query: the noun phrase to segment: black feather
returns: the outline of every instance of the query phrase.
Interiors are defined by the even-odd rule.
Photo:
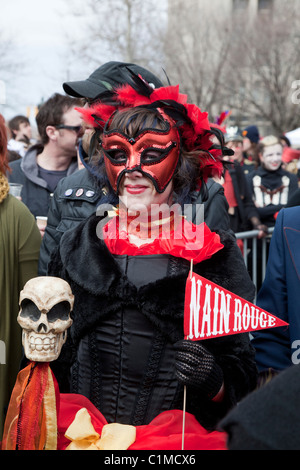
[[[124,79],[124,83],[126,83],[130,85],[133,89],[141,95],[149,98],[153,91],[153,88],[149,85],[150,84],[140,77],[127,67],[126,66],[123,70],[122,68],[122,74]]]
[[[101,93],[93,99],[93,102],[97,102],[95,101],[100,100],[104,102],[111,100],[114,95],[114,91],[112,90],[108,90],[106,91]]]
[[[177,125],[181,126],[186,123],[190,123],[190,118],[188,117],[186,108],[183,105],[172,100],[161,100],[153,102],[149,105],[145,106],[150,109],[162,108],[167,115],[171,118],[173,119],[173,121],[177,123]]]
[[[169,86],[171,86],[171,83],[169,78],[164,68],[162,68],[163,71],[167,80]]]

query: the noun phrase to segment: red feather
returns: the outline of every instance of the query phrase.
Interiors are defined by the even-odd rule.
[[[122,106],[127,107],[134,107],[144,105],[149,105],[151,102],[149,98],[141,95],[129,85],[124,85],[117,89],[116,96],[116,101],[121,103]]]
[[[94,127],[99,128],[103,127],[110,117],[115,110],[115,106],[108,105],[100,103],[88,108],[74,108],[81,113],[83,120]],[[94,118],[97,116],[98,120]],[[101,123],[102,120],[102,125]]]
[[[210,130],[210,124],[208,118],[208,113],[206,112],[202,112],[196,105],[192,104],[187,104],[186,106],[189,118],[190,118],[193,123],[193,126],[196,133],[199,134],[203,133],[204,130]]]
[[[180,104],[185,105],[187,102],[187,95],[181,94],[179,92],[179,85],[175,86],[163,87],[155,89],[151,95],[151,102],[168,100],[172,100],[175,101]]]

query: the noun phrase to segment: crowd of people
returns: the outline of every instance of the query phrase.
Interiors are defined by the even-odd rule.
[[[300,268],[297,244],[300,227],[299,151],[293,148],[285,136],[261,135],[256,125],[244,129],[231,125],[221,128],[209,122],[206,113],[190,103],[177,87],[167,86],[151,72],[135,64],[108,62],[96,69],[86,80],[63,83],[64,94],[55,93],[40,108],[36,117],[39,138],[33,142],[30,123],[25,116],[17,116],[7,123],[0,117],[0,197],[1,295],[0,338],[6,344],[6,365],[0,368],[0,441],[10,394],[18,372],[27,362],[21,347],[21,331],[17,323],[19,294],[26,281],[37,276],[56,276],[69,282],[75,299],[72,315],[73,323],[60,356],[50,365],[63,395],[71,393],[89,400],[108,421],[145,427],[162,414],[182,409],[184,389],[188,415],[197,418],[189,445],[197,447],[211,433],[211,449],[216,435],[225,435],[224,449],[271,449],[300,447],[287,429],[298,430],[289,409],[295,410],[299,377],[297,352],[300,344],[300,328],[296,299]],[[250,302],[256,301],[257,306],[289,323],[289,327],[237,334],[202,342],[183,339],[183,318],[185,285],[192,259],[195,272]],[[254,286],[243,259],[243,248],[234,234],[257,229],[259,239],[268,236],[269,227],[275,227],[270,243],[266,278],[261,286]],[[205,227],[204,245],[187,254],[184,236],[179,242],[175,235],[182,222],[190,229],[203,223]],[[170,208],[168,222],[152,209],[158,205]],[[11,183],[23,185],[19,200],[8,192]],[[175,207],[193,209],[179,221],[173,213]],[[107,218],[108,211],[100,213],[98,208],[110,206],[115,213]],[[133,223],[138,210],[139,228]],[[39,217],[46,218],[46,225],[40,225]],[[167,232],[168,244],[162,242]]]

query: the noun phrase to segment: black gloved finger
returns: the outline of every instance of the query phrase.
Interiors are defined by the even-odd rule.
[[[183,351],[178,351],[176,354],[176,362],[183,363],[185,363],[191,366],[196,367],[200,365],[202,360],[203,356],[195,356],[194,354],[182,352]]]
[[[175,344],[176,354],[176,376],[179,381],[184,384],[198,389],[200,393],[208,397],[212,398],[217,394],[223,383],[223,375],[221,367],[217,364],[213,355],[200,343],[187,340],[183,340]]]
[[[194,374],[195,369],[194,365],[184,361],[177,361],[176,364],[176,370],[186,377],[187,383],[189,380],[189,378],[192,378]]]
[[[177,342],[174,345],[175,350],[178,352],[190,353],[199,356],[202,354],[211,354],[200,341],[182,340]]]
[[[186,362],[192,365],[196,366],[200,366],[203,361],[214,361],[213,355],[204,347],[202,343],[198,342],[194,342],[189,340],[182,340],[177,342],[174,346],[176,353],[175,360],[181,362]]]

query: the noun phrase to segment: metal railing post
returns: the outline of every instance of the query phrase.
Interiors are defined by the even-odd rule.
[[[240,232],[235,234],[237,240],[242,240],[244,249],[243,256],[246,267],[248,268],[248,240],[252,240],[252,280],[255,285],[257,284],[257,256],[258,252],[257,248],[258,246],[257,239],[258,241],[259,230],[253,230],[251,231]],[[262,280],[264,280],[266,272],[267,258],[267,242],[272,236],[274,230],[274,226],[268,229],[268,236],[261,239],[262,243]]]

